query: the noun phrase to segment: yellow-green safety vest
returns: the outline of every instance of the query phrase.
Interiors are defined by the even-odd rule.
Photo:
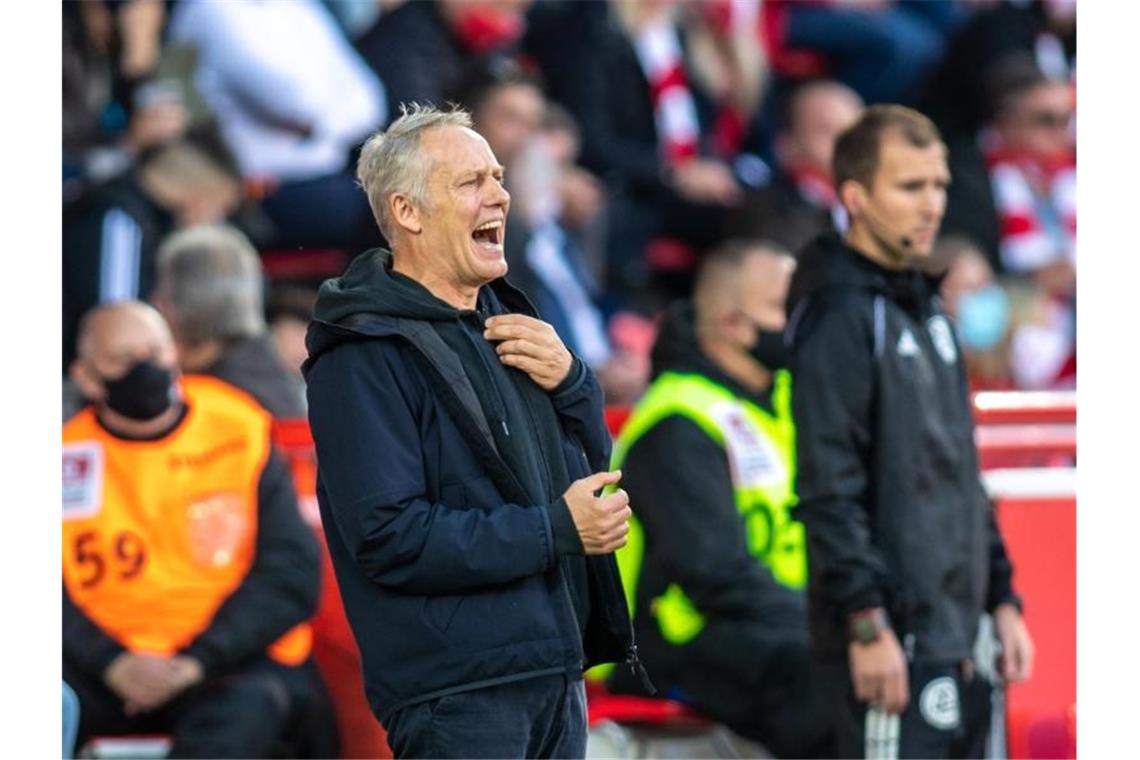
[[[803,589],[808,576],[803,525],[789,514],[795,503],[795,430],[791,412],[791,375],[784,369],[774,373],[772,397],[774,415],[700,374],[671,372],[661,373],[635,407],[614,444],[612,469],[620,468],[629,450],[642,436],[663,419],[677,414],[689,419],[726,450],[738,509],[744,521],[749,553],[768,567],[778,582],[792,589]],[[670,584],[665,592],[650,605],[664,640],[680,646],[694,638],[705,625],[704,617],[677,584]],[[616,554],[630,611],[636,610],[636,589],[644,553],[644,530],[636,518],[637,506],[634,502],[627,544]]]

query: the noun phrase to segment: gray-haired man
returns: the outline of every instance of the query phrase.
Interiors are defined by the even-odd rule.
[[[465,112],[414,107],[364,146],[357,173],[392,252],[377,249],[360,256],[343,276],[322,285],[308,339],[307,377],[310,417],[319,460],[318,500],[348,619],[360,646],[368,696],[397,756],[583,757],[586,722],[582,670],[594,663],[624,659],[637,666],[636,650],[613,551],[627,540],[628,498],[623,491],[594,496],[620,476],[606,471],[610,450],[599,385],[586,364],[567,350],[551,326],[537,319],[527,297],[506,283],[503,238],[510,197],[502,185],[503,170]]]

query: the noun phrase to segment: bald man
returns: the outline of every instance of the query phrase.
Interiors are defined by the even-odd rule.
[[[79,748],[93,735],[168,733],[174,737],[170,757],[268,757],[282,741],[294,756],[329,757],[336,752],[335,730],[320,683],[309,657],[312,634],[305,622],[315,610],[319,588],[319,559],[315,537],[301,521],[288,469],[270,447],[270,417],[250,396],[212,378],[178,375],[173,337],[159,313],[143,303],[124,302],[95,308],[81,322],[77,357],[70,374],[91,405],[63,426],[63,673],[80,701]]]
[[[628,545],[618,555],[642,656],[662,694],[686,702],[780,756],[826,757],[832,749],[811,678],[804,588],[806,573],[803,527],[788,514],[794,499],[794,430],[790,412],[790,379],[783,367],[784,300],[795,262],[786,252],[771,245],[740,241],[727,244],[707,257],[696,283],[693,303],[680,303],[668,312],[653,351],[653,381],[616,440],[613,467],[621,470],[634,515]],[[618,691],[637,691],[619,669],[610,683]]]

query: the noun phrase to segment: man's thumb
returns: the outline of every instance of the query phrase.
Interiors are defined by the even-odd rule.
[[[583,479],[589,490],[593,492],[603,488],[608,485],[616,483],[621,479],[621,473],[619,469],[614,471],[604,471],[592,474]]]

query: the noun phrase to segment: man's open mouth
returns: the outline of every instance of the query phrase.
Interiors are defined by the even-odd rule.
[[[502,220],[493,220],[495,221],[486,222],[476,227],[472,234],[473,239],[478,243],[485,246],[494,247],[500,246],[502,242],[504,227]]]

